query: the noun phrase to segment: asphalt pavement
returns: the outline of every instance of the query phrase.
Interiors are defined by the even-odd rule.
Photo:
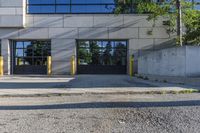
[[[173,94],[165,92],[174,92],[189,91],[192,89],[200,89],[189,86],[148,81],[139,79],[125,75],[77,75],[74,77],[56,77],[20,76],[2,77],[0,80],[0,133],[200,133],[200,93],[182,94],[176,93]],[[152,93],[153,92],[160,92],[160,94]]]
[[[33,97],[12,97],[0,98],[0,132],[5,133],[71,133],[200,133],[200,96],[197,92],[196,94],[164,94],[160,95],[156,94],[141,95],[104,95],[100,94],[96,95],[92,94],[85,94],[73,96]]]

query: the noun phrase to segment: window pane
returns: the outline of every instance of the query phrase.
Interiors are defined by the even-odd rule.
[[[115,8],[115,5],[72,5],[72,11],[70,12],[75,13],[113,13]]]
[[[51,6],[47,5],[45,6],[37,6],[33,5],[35,6],[32,5],[30,6],[28,6],[28,13],[54,13],[55,11],[55,6]]]
[[[28,0],[28,4],[55,4],[55,0]]]
[[[110,43],[107,41],[103,41],[102,43],[102,47],[104,48]]]
[[[126,42],[124,41],[116,41],[115,44],[116,49],[126,49]]]
[[[33,65],[33,59],[30,57],[25,57],[24,60],[24,65]]]
[[[78,56],[78,61],[79,65],[101,65],[114,66],[112,65],[124,66],[128,63],[126,63],[127,53],[127,42],[125,41],[112,41],[98,40],[96,41],[79,41]],[[89,48],[88,46],[89,44]]]
[[[27,7],[27,13],[113,13],[115,8],[115,0],[28,0]],[[72,9],[72,11],[69,10]]]
[[[42,59],[43,58],[33,58],[33,65],[40,66],[46,65],[45,64]]]
[[[113,65],[112,56],[112,45],[109,43],[106,44],[102,57],[103,55],[103,60],[102,65]]]
[[[24,48],[31,48],[32,46],[30,41],[26,42],[24,42]]]
[[[96,43],[99,48],[103,47],[102,46],[102,41],[97,41]]]
[[[79,47],[88,47],[89,49],[89,41],[79,41]]]
[[[19,57],[17,58],[15,58],[15,65],[19,66],[24,65],[24,59]]]
[[[33,49],[24,49],[24,57],[32,57],[33,55]]]
[[[23,51],[25,50],[21,49],[16,49],[16,57],[23,57]]]
[[[72,0],[72,4],[114,4],[115,2],[115,0]]]
[[[42,66],[47,64],[47,56],[51,56],[51,42],[49,41],[37,41],[33,40],[35,41],[24,41],[16,42],[15,59],[16,65],[42,65]]]
[[[122,65],[122,66],[126,65],[126,51],[124,50],[114,50],[113,56],[113,60],[115,65],[120,65],[118,66]]]
[[[35,50],[40,49],[42,49],[44,46],[44,42],[40,41],[34,41],[32,42]]]
[[[70,13],[70,6],[60,5],[58,6],[56,6],[56,13]]]
[[[51,56],[51,50],[49,49],[44,49],[43,51],[43,55],[44,57],[49,56]]]
[[[79,48],[78,51],[79,54],[77,55],[79,56],[78,63],[80,65],[87,65],[91,63],[92,59],[91,56],[92,58],[92,56],[89,49],[87,48]]]
[[[16,48],[23,48],[23,42],[16,42]]]
[[[43,52],[42,54],[42,49],[34,49],[33,54],[35,56],[42,56]]]
[[[70,4],[70,0],[56,0],[56,4]]]
[[[47,65],[47,58],[45,58],[47,57],[43,58],[43,65]]]

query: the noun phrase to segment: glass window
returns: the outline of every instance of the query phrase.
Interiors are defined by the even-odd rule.
[[[23,42],[17,42],[16,44],[16,48],[23,48]]]
[[[27,7],[28,13],[55,13],[55,6],[49,5],[42,5],[44,6],[36,5],[30,5]]]
[[[56,7],[56,13],[70,13],[70,6],[58,5]]]
[[[49,14],[58,13],[113,13],[115,9],[116,5],[116,4],[115,0],[27,0],[27,13],[34,14],[51,13]]]
[[[70,3],[75,4],[115,4],[115,0],[72,0],[72,2]]]
[[[31,4],[55,4],[55,0],[28,0],[28,2],[26,3]],[[65,0],[63,0],[63,1],[64,1]]]
[[[70,4],[70,0],[56,0],[56,5],[57,4]],[[54,0],[54,1],[55,1],[55,0]]]
[[[41,58],[33,58],[33,65],[39,66],[44,65],[43,59]]]
[[[19,66],[24,65],[24,59],[22,57],[18,57],[16,58],[15,59],[15,65]]]
[[[115,65],[120,66],[124,66],[126,65],[127,51],[127,41],[115,41],[97,40],[92,40],[88,41],[78,41],[78,64],[81,65],[108,65],[112,66]],[[87,46],[82,44],[86,44],[90,46],[86,47],[84,46]]]
[[[16,56],[19,57],[23,57],[24,53],[23,49],[16,49]]]
[[[17,41],[15,44],[15,64],[18,65],[46,65],[47,60],[47,56],[51,56],[51,45],[50,41]]]
[[[121,5],[123,10],[123,13],[135,13],[137,12],[136,7],[138,3],[137,0],[131,0],[131,3],[129,4],[124,4],[123,1],[109,0],[27,0],[27,13],[34,14],[43,14],[47,13],[50,14],[54,14],[58,13],[60,14],[64,13],[68,14],[72,13],[83,13],[87,14],[94,13],[114,13],[115,10],[117,5]],[[164,0],[152,0],[152,2],[162,3],[163,1]],[[192,1],[200,4],[200,1],[198,0],[187,0],[191,2],[193,2]],[[193,8],[197,9],[200,9],[200,6],[198,5]],[[166,0],[165,2],[169,3],[170,1],[171,0]]]
[[[26,49],[31,47],[31,42],[29,41],[25,42],[24,43],[24,48],[26,48]]]
[[[23,65],[33,65],[33,59],[30,57],[25,57],[24,60],[23,64],[24,63]]]
[[[33,56],[33,49],[31,48],[27,48],[29,49],[24,49],[24,57],[28,57]]]
[[[113,13],[115,9],[115,5],[72,5],[71,9],[71,13]]]
[[[116,41],[115,44],[116,49],[126,49],[126,42],[124,41]]]

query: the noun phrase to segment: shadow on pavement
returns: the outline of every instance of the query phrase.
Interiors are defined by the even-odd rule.
[[[0,110],[41,110],[58,109],[90,109],[107,108],[149,108],[166,107],[175,107],[192,106],[200,106],[200,100],[193,100],[189,101],[178,101],[160,102],[98,102],[80,103],[71,103],[63,104],[45,105],[36,105],[32,106],[28,105],[18,106],[0,106]]]
[[[66,82],[0,82],[0,89],[46,89],[61,88],[65,88],[67,80]]]
[[[17,78],[13,79],[4,80],[0,80],[0,89],[29,89],[56,88],[97,88],[124,87],[158,87],[156,86],[145,83],[143,83],[136,81],[133,80],[133,79],[126,75],[78,75],[72,78],[61,78],[63,79],[55,78],[38,78],[33,78],[29,77],[21,79],[19,78],[18,80]]]

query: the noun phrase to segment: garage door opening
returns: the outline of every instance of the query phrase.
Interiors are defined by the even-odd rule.
[[[127,41],[125,40],[77,40],[77,73],[80,74],[126,74],[127,72]]]
[[[45,74],[46,76],[47,72],[47,56],[51,56],[51,42],[49,41],[43,41],[33,40],[31,41],[14,41],[13,44],[12,49],[13,56],[12,54],[12,59],[13,65],[12,63],[13,69],[13,74]]]

